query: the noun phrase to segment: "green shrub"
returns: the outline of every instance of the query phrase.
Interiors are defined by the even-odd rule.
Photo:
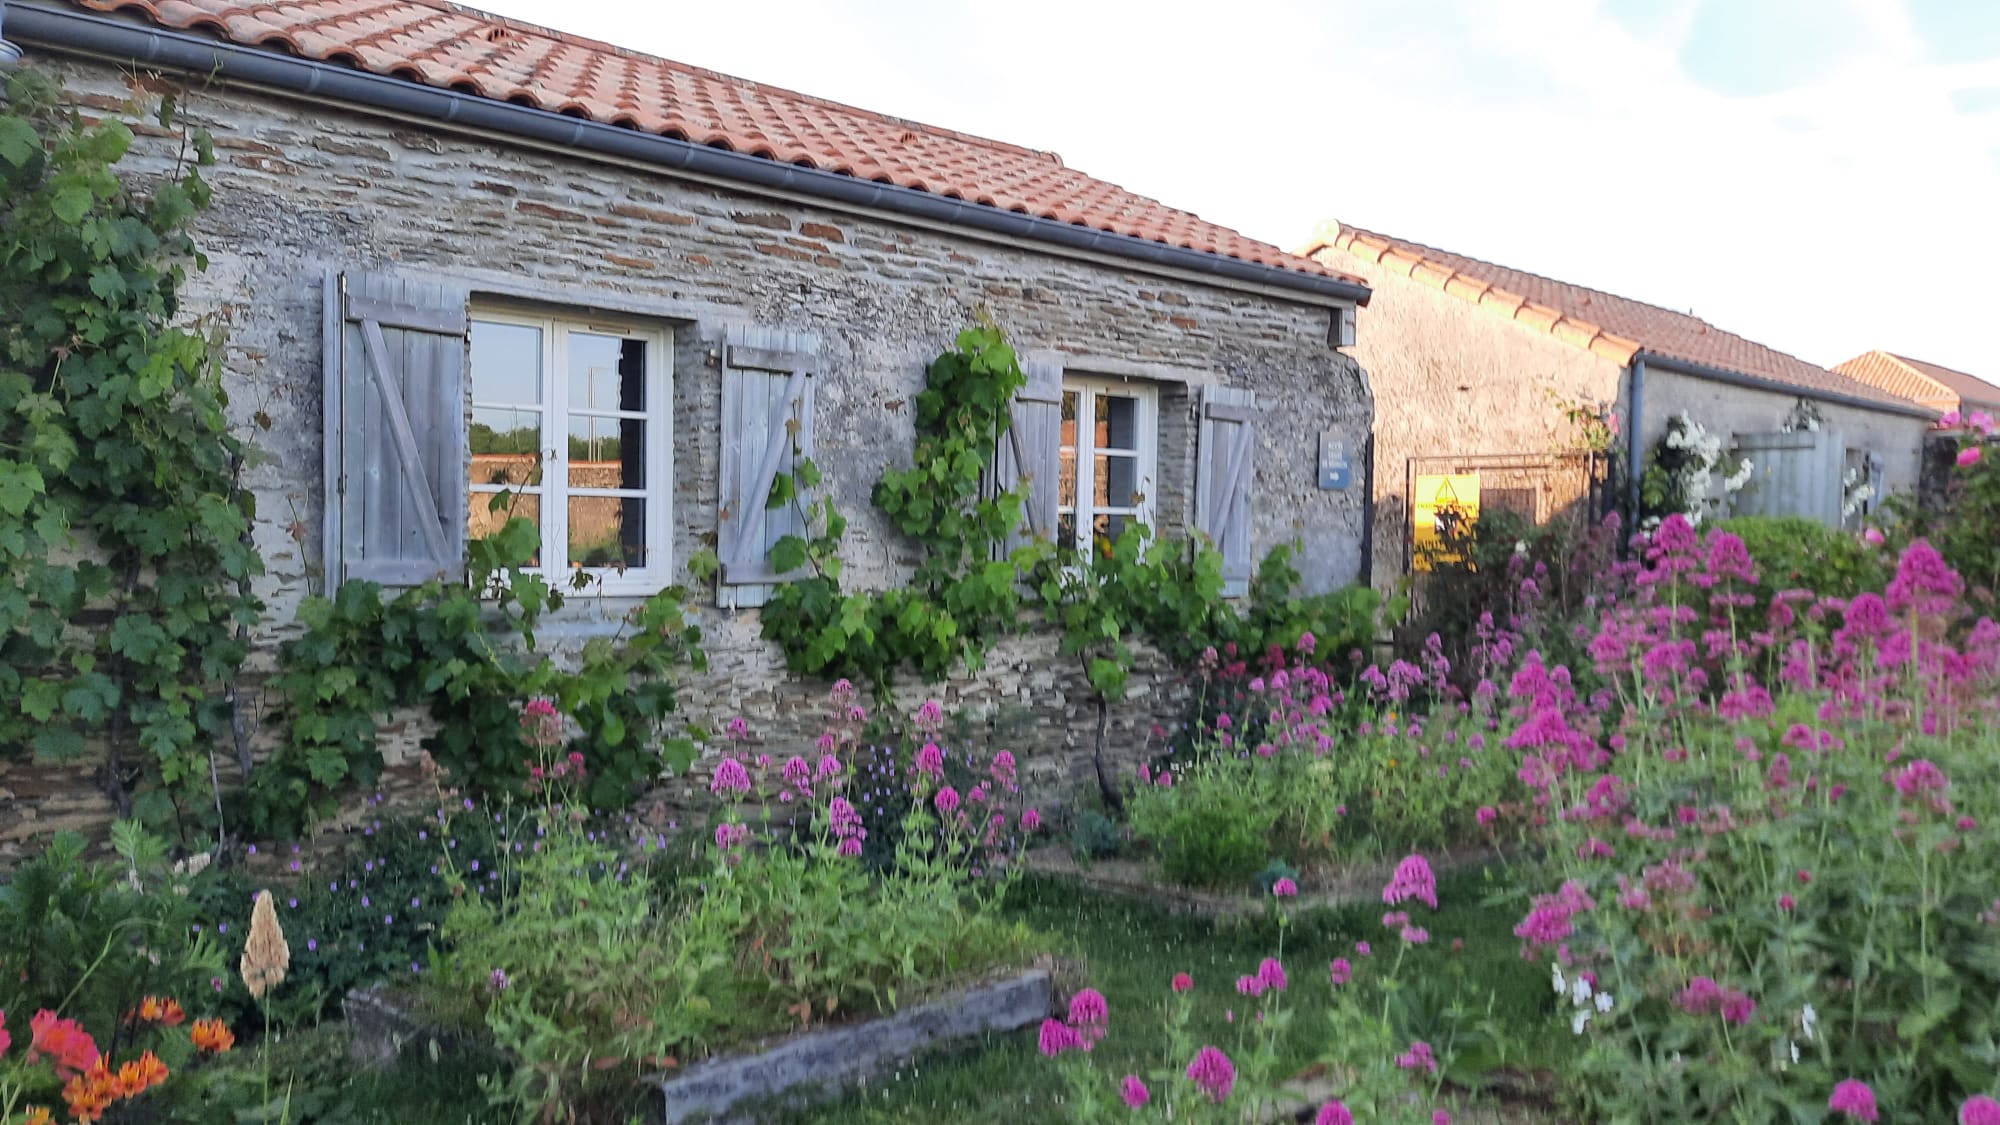
[[[1209,887],[1246,887],[1271,856],[1270,837],[1278,818],[1278,808],[1269,782],[1270,772],[1258,768],[1259,762],[1220,756],[1162,775],[1174,778],[1170,785],[1151,784],[1140,787],[1128,806],[1134,833],[1153,847],[1166,878],[1173,883]]]
[[[1072,828],[1071,839],[1071,852],[1077,860],[1084,863],[1117,855],[1122,847],[1122,840],[1118,827],[1108,818],[1093,810],[1086,810],[1078,815]]]
[[[1857,537],[1804,517],[1738,517],[1719,523],[1718,528],[1741,538],[1757,566],[1759,604],[1767,604],[1774,594],[1789,589],[1810,589],[1824,596],[1850,598],[1865,590],[1879,590],[1887,578],[1887,560],[1882,553],[1860,542]]]

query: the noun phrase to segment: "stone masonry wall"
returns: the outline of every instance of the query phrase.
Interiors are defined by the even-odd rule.
[[[321,588],[322,277],[327,269],[391,270],[471,281],[478,301],[499,297],[653,318],[674,330],[672,562],[678,580],[691,553],[715,543],[721,434],[718,346],[726,323],[754,324],[817,333],[823,369],[816,394],[818,458],[850,523],[846,551],[848,585],[876,589],[901,581],[916,560],[867,499],[882,469],[910,461],[913,402],[928,363],[983,312],[993,316],[1021,352],[1060,353],[1071,372],[1151,380],[1161,385],[1161,523],[1184,522],[1193,462],[1190,388],[1208,383],[1252,388],[1260,398],[1253,537],[1257,553],[1297,539],[1307,584],[1323,591],[1354,580],[1360,566],[1361,492],[1316,489],[1315,434],[1331,428],[1360,449],[1373,409],[1356,361],[1330,348],[1328,308],[743,191],[264,94],[189,82],[180,110],[215,137],[214,200],[196,235],[212,264],[186,287],[188,315],[217,317],[227,330],[226,383],[241,430],[266,453],[249,473],[268,572],[259,589],[269,606],[255,663],[266,668],[275,643],[292,633],[300,599]],[[907,694],[985,713],[1026,709],[1019,745],[1031,775],[1049,781],[1076,776],[1095,723],[1086,688],[1046,634],[1003,643],[984,673]],[[791,679],[752,611],[719,611],[711,589],[694,596],[713,665],[686,693],[691,718],[712,721],[741,713],[774,748],[812,738],[825,686]],[[59,772],[0,761],[0,860],[24,838],[105,815],[85,765]],[[1133,734],[1176,713],[1174,676],[1156,663],[1134,678],[1133,699],[1115,707],[1117,745],[1134,752]],[[42,57],[91,112],[111,112],[131,94],[118,68]],[[581,599],[547,632],[567,644],[601,633],[626,603]],[[178,145],[143,128],[129,166],[154,173],[170,167]]]

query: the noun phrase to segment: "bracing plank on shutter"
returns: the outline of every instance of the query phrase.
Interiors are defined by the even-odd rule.
[[[329,591],[348,579],[372,580],[390,586],[413,585],[434,577],[462,580],[467,519],[466,423],[467,293],[462,287],[381,274],[348,273],[329,276],[326,287],[326,355],[327,583]]]
[[[1053,540],[1057,517],[1062,385],[1062,368],[1058,362],[1025,359],[1022,365],[1027,381],[1010,404],[1009,427],[998,443],[992,473],[993,494],[1019,489],[1023,492],[1023,514],[1015,532],[1001,548],[1008,553],[1033,540]]]
[[[723,340],[722,480],[718,506],[718,553],[722,562],[719,584],[725,606],[747,607],[764,604],[774,584],[803,577],[803,570],[779,575],[770,564],[770,552],[783,537],[807,532],[795,506],[767,507],[777,474],[794,470],[798,456],[810,456],[813,447],[814,403],[817,339],[809,334],[755,326],[730,326]]]
[[[1247,592],[1253,566],[1252,543],[1252,500],[1254,488],[1255,393],[1238,388],[1208,387],[1203,389],[1199,437],[1195,512],[1197,528],[1209,538],[1223,558],[1224,594],[1239,597]]]

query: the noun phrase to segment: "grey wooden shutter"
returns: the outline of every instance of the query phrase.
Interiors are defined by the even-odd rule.
[[[1059,498],[1059,451],[1061,432],[1062,367],[1057,362],[1029,360],[1022,363],[1027,382],[1011,403],[1009,429],[999,437],[992,474],[993,494],[1014,490],[1025,482],[1022,519],[1004,547],[1006,554],[1033,540],[1052,541],[1055,537]]]
[[[385,274],[329,272],[325,281],[324,460],[327,493],[325,523],[326,587],[329,593],[348,580],[371,580],[387,586],[412,586],[435,577],[464,580],[468,490],[466,416],[469,291],[454,285],[413,280]]]
[[[1247,592],[1253,568],[1251,533],[1251,508],[1254,480],[1255,394],[1247,390],[1213,386],[1203,388],[1198,438],[1195,527],[1211,540],[1224,559],[1225,596],[1241,596]]]
[[[767,505],[778,472],[791,472],[800,458],[812,455],[817,340],[812,335],[767,328],[733,326],[726,330],[722,352],[722,455],[718,518],[719,587],[724,605],[740,607],[763,605],[776,583],[799,579],[811,572],[804,567],[781,575],[770,564],[770,551],[784,536],[808,534],[795,504],[773,509]]]

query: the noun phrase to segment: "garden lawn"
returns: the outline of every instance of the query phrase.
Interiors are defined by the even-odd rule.
[[[1278,926],[1271,919],[1219,921],[1170,914],[1148,904],[1097,895],[1047,877],[1029,876],[1012,892],[1006,910],[1051,938],[1059,955],[1085,962],[1082,982],[1105,993],[1110,1011],[1109,1035],[1095,1049],[1094,1061],[1104,1074],[1143,1073],[1166,1062],[1163,1009],[1174,974],[1185,971],[1195,979],[1196,1027],[1202,1039],[1233,1053],[1239,1032],[1225,1014],[1254,1009],[1254,1003],[1235,994],[1233,982],[1278,951]],[[1568,1050],[1545,968],[1522,961],[1512,931],[1527,898],[1513,890],[1507,869],[1497,865],[1441,878],[1438,913],[1421,918],[1432,936],[1429,946],[1412,950],[1404,976],[1420,982],[1409,1034],[1444,1045],[1455,1035],[1475,1073],[1503,1065],[1516,1070],[1551,1070]],[[862,1093],[771,1120],[838,1125],[896,1121],[1009,1124],[1062,1118],[1063,1085],[1054,1065],[1040,1055],[1032,1029],[924,1058],[875,1080]],[[1294,1015],[1284,1051],[1289,1074],[1307,1074],[1318,1060],[1339,1057],[1337,1046],[1328,1042],[1329,961],[1354,956],[1355,941],[1370,941],[1377,959],[1395,956],[1396,939],[1380,922],[1381,907],[1365,904],[1295,917],[1285,929],[1283,956]]]

